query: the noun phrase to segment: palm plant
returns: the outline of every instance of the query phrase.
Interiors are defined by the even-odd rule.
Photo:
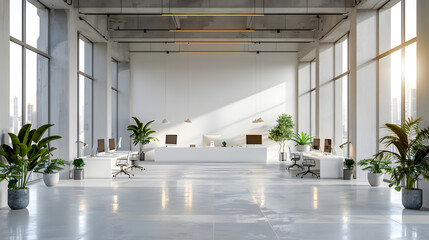
[[[365,167],[361,170],[366,170],[374,174],[382,174],[384,170],[385,171],[386,171],[391,168],[390,167],[391,162],[388,156],[386,156],[386,155],[382,157],[375,155],[374,158],[361,160],[358,164],[363,167]]]
[[[2,156],[6,159],[6,163],[0,162],[0,181],[7,180],[9,189],[25,189],[33,171],[34,171],[37,166],[48,159],[51,152],[55,150],[55,148],[49,148],[48,143],[54,140],[62,138],[59,136],[49,136],[45,138],[42,138],[45,133],[53,124],[46,124],[37,129],[31,129],[32,124],[27,124],[22,127],[17,135],[10,133],[8,134],[13,145],[1,144],[2,150],[0,152],[0,156]]]
[[[291,140],[295,142],[297,146],[298,145],[311,145],[312,141],[311,141],[313,137],[306,133],[302,132],[300,133],[302,134],[298,134],[298,133],[293,135]]]
[[[129,136],[133,139],[133,144],[135,145],[139,144],[139,154],[143,153],[143,145],[150,143],[151,140],[155,141],[159,140],[155,137],[151,137],[150,135],[156,132],[150,128],[149,127],[150,124],[154,122],[154,120],[148,122],[148,123],[144,124],[138,119],[136,117],[132,117],[136,123],[135,125],[129,125],[127,129],[133,133]]]
[[[423,160],[429,152],[429,147],[424,145],[424,142],[429,139],[429,128],[419,129],[419,122],[423,119],[421,118],[414,120],[411,116],[401,124],[394,124],[386,123],[384,128],[387,128],[391,134],[380,139],[380,142],[385,144],[385,149],[376,155],[382,158],[385,156],[395,164],[392,168],[388,169],[387,172],[391,174],[392,183],[388,187],[396,186],[395,189],[400,192],[401,189],[401,182],[405,177],[405,189],[412,190],[416,184],[421,175],[425,180],[429,180],[429,165]],[[394,149],[388,151],[389,147],[394,147]]]

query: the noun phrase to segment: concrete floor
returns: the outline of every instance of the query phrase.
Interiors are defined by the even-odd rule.
[[[400,194],[386,186],[372,188],[365,182],[303,178],[294,178],[294,171],[289,172],[284,169],[284,165],[232,164],[196,164],[165,165],[145,163],[146,172],[135,171],[136,175],[130,179],[122,176],[117,179],[73,181],[63,179],[57,187],[49,188],[40,183],[31,186],[30,204],[26,210],[11,211],[7,208],[0,209],[0,239],[129,239],[307,239],[378,239],[429,239],[429,212],[404,210],[401,204]]]

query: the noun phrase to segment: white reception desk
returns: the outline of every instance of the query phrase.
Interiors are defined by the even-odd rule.
[[[251,147],[253,148],[241,147],[213,147],[215,148],[207,147],[165,147],[161,148],[155,148],[155,162],[197,162],[208,163],[212,162],[221,163],[233,163],[237,162],[244,163],[267,163],[267,149],[262,147],[261,148]]]
[[[343,174],[343,164],[345,157],[341,156],[331,155],[324,155],[323,153],[315,152],[308,152],[302,154],[304,158],[314,159],[316,163],[316,167],[311,169],[316,169],[314,170],[320,169],[320,178],[342,178]]]

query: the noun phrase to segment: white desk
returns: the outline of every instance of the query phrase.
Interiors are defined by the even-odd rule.
[[[267,163],[267,149],[263,147],[254,147],[250,148],[242,147],[197,147],[193,148],[187,147],[164,147],[162,148],[155,148],[155,161],[158,162],[212,162],[221,163],[230,162],[237,163],[235,162],[252,163]]]
[[[92,157],[87,156],[81,158],[85,161],[84,172],[85,178],[112,178],[112,171],[117,168],[116,165],[116,160],[122,158],[127,158],[128,154],[128,151],[116,151],[118,152],[105,153]]]
[[[316,164],[315,170],[320,169],[320,178],[336,178],[334,179],[342,178],[343,174],[343,164],[345,157],[341,156],[331,155],[324,155],[323,153],[313,152],[308,152],[301,154],[304,156],[302,157],[313,159],[315,160]]]

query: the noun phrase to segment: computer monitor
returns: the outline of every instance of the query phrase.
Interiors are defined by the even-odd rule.
[[[115,145],[115,139],[113,138],[111,138],[108,140],[109,144],[109,151],[113,151],[116,150]]]
[[[246,144],[249,145],[258,144],[262,144],[262,135],[246,135]]]
[[[98,139],[97,141],[98,145],[97,143],[98,148],[97,149],[98,153],[106,152],[105,151],[105,143],[104,139]]]
[[[318,138],[314,138],[313,141],[313,149],[316,150],[320,150],[320,139]]]
[[[212,140],[214,143],[215,148],[217,146],[221,146],[221,135],[203,135],[203,146],[210,146]]]
[[[327,153],[331,153],[332,151],[332,147],[331,143],[332,145],[332,140],[330,139],[325,139],[324,146],[324,152]]]
[[[172,144],[176,145],[177,143],[177,135],[166,135],[165,144]]]

